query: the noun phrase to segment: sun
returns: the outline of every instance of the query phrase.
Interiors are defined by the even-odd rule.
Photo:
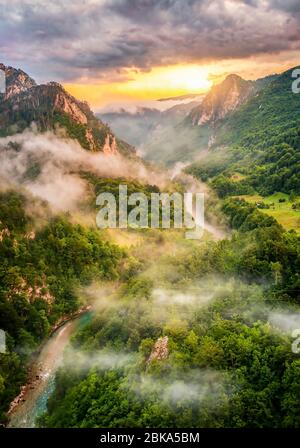
[[[173,68],[166,72],[166,78],[169,78],[170,83],[169,86],[176,88],[185,90],[189,92],[197,93],[197,91],[202,91],[206,90],[210,88],[212,84],[207,78],[208,74],[205,70],[198,66],[181,66]]]
[[[134,73],[131,76],[131,80],[120,86],[125,92],[138,93],[154,98],[158,95],[178,95],[192,93],[201,93],[209,89],[212,83],[208,79],[208,71],[197,65],[178,65],[174,66],[157,67],[146,73],[142,72]]]
[[[177,65],[158,67],[154,67],[149,71],[141,71],[134,69],[127,69],[125,79],[119,82],[104,83],[72,84],[66,84],[65,86],[69,92],[80,99],[88,101],[92,107],[96,107],[102,104],[124,101],[125,102],[140,100],[152,100],[189,94],[200,94],[209,90],[213,83],[209,79],[209,67],[189,64],[187,65]]]

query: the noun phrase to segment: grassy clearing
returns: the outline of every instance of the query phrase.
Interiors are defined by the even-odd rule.
[[[266,204],[270,206],[267,210],[262,208],[259,210],[275,218],[285,229],[290,230],[294,230],[300,233],[300,210],[293,210],[292,207],[293,203],[300,202],[300,197],[296,198],[295,202],[291,202],[288,195],[283,193],[278,192],[271,195],[267,197],[263,197],[259,195],[246,195],[238,196],[251,203],[255,203],[257,204],[262,203]],[[285,199],[285,202],[279,202],[280,198],[281,200]]]

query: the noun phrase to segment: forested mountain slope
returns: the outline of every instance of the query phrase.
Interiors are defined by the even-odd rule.
[[[7,348],[6,353],[0,355],[0,421],[6,421],[5,412],[13,398],[18,395],[20,386],[25,382],[26,375],[25,366],[29,356],[48,335],[54,324],[64,316],[70,315],[77,310],[80,305],[76,291],[79,286],[88,284],[93,278],[113,279],[118,276],[116,268],[123,255],[121,250],[103,240],[98,232],[73,224],[67,216],[52,217],[42,228],[36,229],[33,215],[29,212],[34,206],[34,199],[12,190],[0,193],[0,255],[1,259],[0,280],[0,328],[6,332]],[[35,207],[42,209],[46,205],[38,202]]]
[[[255,146],[246,133],[255,126],[257,111],[253,105],[261,94],[269,114],[272,106],[263,92],[269,88],[283,100],[288,80],[261,82],[262,92],[245,101],[240,110],[233,109],[209,123],[190,125],[195,139],[188,142],[196,153],[199,147],[193,146],[199,131],[214,132],[220,145],[208,149],[206,161],[191,168],[192,173],[209,181],[220,195],[207,197],[232,229],[226,238],[214,241],[206,232],[201,240],[185,240],[184,229],[110,229],[106,233],[95,229],[95,196],[101,192],[112,192],[117,198],[119,184],[128,184],[128,192],[144,192],[148,198],[158,190],[153,172],[148,177],[150,186],[132,179],[137,167],[129,156],[122,177],[113,170],[118,160],[112,150],[103,157],[104,148],[100,145],[97,151],[85,151],[61,134],[42,133],[55,125],[52,119],[63,103],[68,109],[67,133],[84,145],[85,140],[70,134],[81,112],[88,117],[85,106],[72,99],[58,85],[37,86],[27,77],[23,88],[2,102],[3,135],[22,130],[35,117],[39,131],[19,134],[20,140],[2,138],[0,148],[6,168],[13,173],[24,160],[32,162],[42,143],[46,146],[39,159],[40,165],[21,173],[22,183],[2,176],[4,185],[0,193],[0,327],[7,332],[7,352],[0,355],[0,420],[6,424],[8,406],[26,380],[25,367],[30,355],[49,334],[54,324],[81,306],[81,290],[94,304],[91,319],[78,329],[69,346],[55,380],[55,390],[48,401],[46,413],[40,417],[37,425],[48,427],[300,427],[299,390],[299,356],[292,348],[292,329],[299,328],[300,240],[295,231],[286,231],[276,220],[239,198],[226,198],[266,187],[259,175],[265,177],[272,164],[280,171],[277,146],[298,148],[298,140],[274,144],[271,153],[261,134]],[[52,203],[38,200],[38,192],[50,176],[49,188],[59,178],[58,186],[70,196],[77,186],[84,184],[72,213],[55,209]],[[104,282],[113,280],[119,286],[113,294],[104,296],[99,292]],[[243,113],[249,116],[249,127],[236,126],[232,117]],[[178,138],[175,156],[182,154],[186,132]],[[99,175],[99,169],[110,161],[111,175]],[[286,116],[285,125],[277,134],[280,139],[290,130]],[[40,182],[34,196],[29,191],[38,178]],[[22,84],[25,75],[19,71],[13,75]],[[262,163],[262,156],[274,154],[270,163]],[[292,154],[287,166],[293,169],[295,161]],[[120,241],[120,247],[113,243],[113,236]],[[274,115],[274,126],[280,124]],[[19,158],[27,150],[25,159]]]
[[[68,136],[77,140],[83,148],[93,151],[102,151],[106,153],[115,153],[120,152],[129,156],[134,154],[133,147],[120,140],[116,139],[109,127],[99,120],[92,112],[87,103],[79,101],[69,94],[60,84],[53,82],[39,86],[25,72],[0,64],[0,70],[4,70],[6,77],[6,95],[0,95],[0,136],[10,135],[22,131],[34,122],[40,131],[52,129],[59,127],[65,129]]]
[[[155,239],[145,240],[146,252],[132,247],[132,254],[138,261],[136,270],[128,273],[127,281],[116,295],[102,305],[101,312],[84,328],[78,332],[65,356],[65,364],[58,373],[55,391],[48,403],[48,411],[40,420],[40,425],[48,427],[243,427],[299,427],[299,403],[296,398],[299,380],[299,358],[291,349],[290,331],[298,317],[300,241],[295,233],[285,232],[276,222],[242,201],[224,204],[224,210],[236,232],[231,239],[215,242],[209,241],[175,252],[174,237],[165,233],[159,237],[159,245],[165,256],[158,257]],[[91,358],[95,361],[92,369],[89,363]],[[170,237],[173,243],[170,251]],[[157,350],[159,343],[163,350]]]
[[[252,193],[256,191],[263,195],[267,195],[277,192],[300,194],[300,95],[292,92],[292,68],[274,79],[236,111],[220,123],[215,132],[215,142],[204,162],[195,163],[189,170],[204,180],[212,179],[221,195]],[[233,182],[231,177],[237,171],[242,175],[239,182]],[[221,178],[216,177],[222,172]]]

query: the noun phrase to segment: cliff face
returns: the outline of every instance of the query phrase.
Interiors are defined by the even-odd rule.
[[[220,84],[213,87],[204,99],[201,105],[194,108],[188,116],[188,120],[194,125],[214,124],[216,122],[224,118],[230,113],[237,109],[240,106],[257,91],[257,89],[254,82],[250,81],[246,81],[237,75],[230,75]]]
[[[103,151],[107,153],[115,154],[119,152],[129,154],[134,152],[133,148],[125,143],[117,140],[107,125],[106,125],[93,114],[87,103],[79,101],[67,92],[60,84],[53,82],[42,85],[37,85],[33,79],[28,76],[25,72],[0,64],[0,69],[4,71],[6,76],[6,92],[0,100],[0,135],[10,135],[23,130],[33,122],[35,123],[40,131],[61,127],[65,129],[69,137],[77,139],[83,148],[93,151]]]
[[[169,337],[166,336],[159,338],[155,343],[152,350],[147,362],[149,363],[154,360],[162,360],[167,358],[169,354],[168,342],[168,338]]]
[[[19,69],[15,69],[11,67],[8,67],[1,63],[0,64],[0,70],[4,71],[6,80],[6,92],[3,99],[6,100],[27,90],[36,85],[35,81],[26,74],[26,73]]]

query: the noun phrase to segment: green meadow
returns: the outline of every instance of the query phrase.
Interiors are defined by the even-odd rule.
[[[296,197],[295,200],[291,201],[289,199],[289,194],[278,192],[266,197],[264,197],[258,194],[254,195],[241,195],[238,197],[242,198],[251,203],[262,204],[260,203],[266,204],[270,206],[270,208],[260,208],[261,211],[273,217],[287,230],[294,230],[298,233],[300,233],[300,210],[293,210],[292,205],[300,202],[300,197]],[[279,202],[284,199],[286,202]]]

